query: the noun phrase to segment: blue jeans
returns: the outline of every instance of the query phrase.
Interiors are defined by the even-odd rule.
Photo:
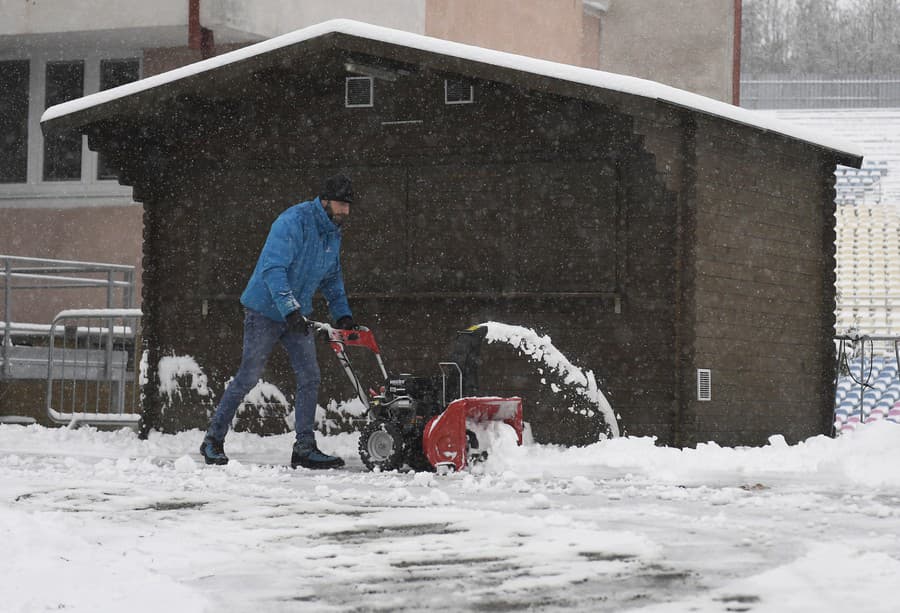
[[[207,433],[213,439],[223,441],[228,431],[238,407],[246,395],[257,383],[276,343],[280,342],[287,352],[296,377],[295,416],[295,426],[296,440],[303,449],[315,447],[314,425],[320,374],[316,357],[315,336],[312,330],[308,334],[287,331],[286,323],[273,320],[254,310],[246,309],[241,364],[237,373],[226,389],[216,408]]]

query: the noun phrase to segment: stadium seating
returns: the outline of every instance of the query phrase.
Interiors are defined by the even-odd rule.
[[[900,424],[900,377],[898,377],[898,367],[894,356],[877,355],[873,357],[867,351],[865,356],[848,359],[844,366],[851,372],[842,372],[837,381],[835,398],[834,421],[835,434],[840,434],[853,431],[862,424],[883,420],[887,420]]]
[[[836,329],[839,334],[854,333],[873,335],[900,335],[900,207],[883,204],[838,205],[836,216],[837,245],[836,260],[837,294]]]
[[[863,168],[859,169],[839,166],[836,171],[836,201],[838,205],[848,205],[881,204],[883,199],[882,178],[888,174],[888,166],[886,161],[882,160],[876,161],[864,160]]]
[[[836,329],[837,334],[862,334],[874,336],[900,336],[900,109],[799,109],[793,110],[761,111],[784,121],[815,131],[825,132],[835,137],[858,145],[864,153],[863,168],[837,167],[835,183],[837,208],[836,219],[837,242],[836,263],[837,290]]]

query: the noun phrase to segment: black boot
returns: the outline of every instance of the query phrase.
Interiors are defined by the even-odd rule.
[[[293,449],[291,461],[291,467],[296,469],[298,466],[311,469],[323,469],[338,468],[344,466],[344,460],[338,457],[325,454],[318,449],[314,444],[312,447],[302,447],[295,443]]]
[[[204,457],[206,464],[223,465],[227,464],[229,460],[224,451],[224,445],[223,441],[216,441],[207,435],[204,439],[200,447],[200,454]]]

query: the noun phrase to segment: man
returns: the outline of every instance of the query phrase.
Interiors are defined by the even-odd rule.
[[[320,374],[315,351],[315,334],[310,331],[307,317],[312,311],[312,297],[320,289],[327,300],[331,315],[339,328],[352,330],[355,326],[345,293],[339,257],[342,225],[348,217],[353,196],[351,180],[341,173],[325,180],[321,194],[313,200],[298,204],[284,211],[273,224],[241,300],[245,310],[243,348],[240,368],[221,398],[200,449],[207,464],[227,464],[228,459],[224,452],[224,440],[236,411],[246,394],[255,386],[276,343],[280,342],[287,352],[296,377],[295,426],[296,441],[293,446],[291,466],[317,469],[336,468],[345,464],[341,458],[325,454],[317,448],[314,432],[314,423]]]

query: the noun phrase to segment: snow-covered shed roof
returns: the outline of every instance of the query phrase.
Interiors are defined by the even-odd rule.
[[[664,102],[803,141],[835,152],[844,164],[860,167],[863,151],[856,145],[814,130],[784,122],[763,114],[648,80],[482,48],[345,19],[338,19],[325,22],[270,39],[247,47],[121,86],[51,107],[44,112],[40,122],[47,124],[83,113],[117,100],[257,57],[278,50],[331,34],[342,34],[478,63],[485,64]]]

